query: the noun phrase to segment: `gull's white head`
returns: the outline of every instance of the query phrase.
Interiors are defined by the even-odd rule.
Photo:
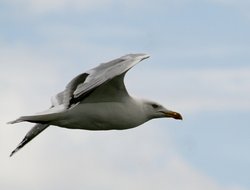
[[[183,119],[180,113],[167,109],[161,105],[155,102],[146,100],[143,100],[144,108],[144,109],[146,113],[149,118],[150,119],[159,118],[163,118],[167,117],[168,118],[172,118],[176,119],[181,120]]]

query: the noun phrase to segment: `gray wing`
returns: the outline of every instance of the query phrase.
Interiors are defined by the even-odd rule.
[[[97,90],[100,92],[95,94],[95,100],[98,101],[98,98],[103,101],[103,99],[108,98],[112,95],[117,94],[126,96],[127,92],[123,80],[125,73],[136,64],[150,56],[146,54],[129,54],[119,58],[106,63],[103,63],[96,67],[90,70],[85,73],[81,74],[76,77],[67,85],[65,90],[63,94],[64,96],[63,101],[64,107],[68,108],[72,105],[77,103],[83,100],[89,96],[93,96],[94,95],[93,91]],[[106,93],[99,93],[104,92]]]
[[[10,155],[10,157],[17,152],[29,142],[35,137],[39,134],[49,126],[48,124],[36,124],[26,135],[24,138],[15,149],[15,150],[12,151]]]

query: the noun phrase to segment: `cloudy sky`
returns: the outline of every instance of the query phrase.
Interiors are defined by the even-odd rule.
[[[153,189],[192,190],[196,189],[209,190],[250,190],[250,127],[249,123],[250,111],[250,3],[246,0],[156,0],[152,1],[134,0],[121,1],[117,0],[31,0],[0,0],[0,109],[1,115],[0,124],[0,189],[17,190],[53,190],[57,189],[124,190]],[[55,127],[49,128],[13,157],[9,159],[9,154],[22,139],[33,124],[25,123],[10,126],[5,123],[19,116],[45,110],[50,104],[50,97],[63,89],[69,80],[76,75],[101,63],[128,53],[142,53],[150,54],[151,58],[140,63],[128,73],[125,82],[131,95],[154,100],[161,103],[167,107],[182,113],[184,120],[178,121],[169,119],[153,120],[137,128],[125,131],[94,132],[62,129]]]

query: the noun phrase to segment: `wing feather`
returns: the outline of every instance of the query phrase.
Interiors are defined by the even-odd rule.
[[[106,63],[103,63],[96,67],[84,73],[79,75],[70,81],[67,85],[64,91],[56,95],[52,100],[52,105],[57,106],[64,104],[65,109],[69,109],[72,105],[77,103],[82,100],[87,96],[91,94],[96,88],[104,84],[108,84],[112,80],[117,80],[110,83],[110,85],[105,85],[101,91],[104,92],[106,87],[108,92],[110,90],[112,85],[115,85],[115,89],[120,91],[117,94],[121,95],[122,93],[127,94],[127,92],[123,82],[124,74],[135,65],[144,59],[148,58],[150,56],[146,54],[129,54],[119,58]],[[117,85],[121,86],[123,88],[117,88]],[[123,77],[117,77],[121,75]]]
[[[79,84],[73,94],[75,98],[76,98],[89,91],[94,88],[95,88],[119,75],[123,74],[131,68],[136,64],[145,59],[149,57],[147,54],[129,54],[113,61],[106,63],[104,63],[97,67],[89,71],[90,75],[87,78],[84,83]]]

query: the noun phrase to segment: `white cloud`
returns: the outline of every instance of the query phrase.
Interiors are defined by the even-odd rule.
[[[67,8],[71,8],[83,10],[87,10],[100,7],[109,5],[114,0],[104,0],[100,1],[94,0],[71,0],[38,0],[34,1],[30,0],[18,1],[14,0],[10,0],[5,2],[13,6],[18,6],[21,8],[27,9],[28,10],[34,13],[46,13],[52,11],[54,11],[63,10]]]
[[[119,4],[119,6],[124,6],[124,8],[133,8],[142,6],[142,5],[146,3],[141,0],[130,1],[126,1],[102,0],[101,1],[95,0],[34,0],[36,1],[30,0],[17,1],[15,0],[12,0],[4,2],[14,7],[17,6],[20,8],[24,9],[36,14],[45,14],[49,12],[69,10],[80,11],[84,11],[86,12],[101,9],[105,9],[105,8]]]
[[[94,0],[34,0],[36,1],[30,0],[25,0],[21,1],[13,0],[3,0],[8,4],[14,7],[18,7],[18,11],[23,10],[28,11],[35,14],[46,14],[49,12],[63,11],[68,10],[81,11],[85,12],[113,7],[115,8],[117,6],[122,7],[126,9],[149,9],[153,7],[161,5],[166,7],[167,9],[171,7],[174,8],[187,6],[196,2],[195,0],[181,0],[171,1],[169,0],[165,1],[159,0],[155,2],[146,2],[142,0],[117,1],[111,0],[100,0],[102,1]],[[245,0],[208,0],[205,2],[220,4],[227,6],[233,7],[246,13],[247,10],[249,10],[249,1]]]
[[[144,126],[144,128],[121,132],[93,133],[81,131],[72,131],[60,129],[52,129],[21,151],[11,159],[7,158],[2,158],[2,163],[0,175],[5,182],[5,186],[0,186],[1,188],[30,190],[35,188],[39,190],[46,189],[67,189],[70,187],[74,189],[80,189],[84,188],[91,189],[119,189],[123,190],[128,189],[141,189],[150,190],[154,188],[161,190],[166,189],[174,189],[179,190],[183,189],[226,190],[242,190],[245,188],[235,187],[229,187],[221,185],[217,182],[191,166],[174,151],[174,146],[170,140],[163,140],[163,136],[159,132],[155,126]]]
[[[250,104],[248,96],[250,93],[250,89],[248,88],[250,81],[250,68],[248,67],[242,68],[214,68],[206,69],[200,68],[194,69],[174,69],[150,70],[152,71],[145,70],[138,75],[135,70],[132,72],[130,77],[127,77],[127,84],[131,87],[135,94],[145,95],[160,101],[172,107],[176,107],[186,112],[219,111],[227,111],[232,110],[237,111],[249,110]]]

